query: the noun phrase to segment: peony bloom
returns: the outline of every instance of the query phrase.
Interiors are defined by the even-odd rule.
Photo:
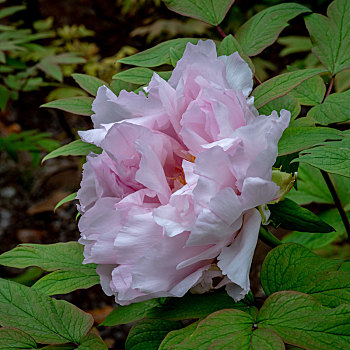
[[[249,292],[249,272],[262,217],[256,207],[275,199],[280,189],[271,179],[273,165],[277,156],[277,144],[290,119],[289,111],[274,112],[269,116],[259,116],[249,95],[253,87],[252,72],[237,52],[229,56],[217,57],[215,43],[209,40],[199,41],[197,45],[188,44],[182,58],[177,64],[168,83],[155,73],[147,89],[147,94],[122,91],[117,98],[106,86],[101,87],[93,104],[93,117],[94,129],[78,133],[83,140],[100,146],[103,151],[100,155],[90,154],[84,166],[81,188],[78,192],[79,209],[82,214],[79,224],[81,235],[80,243],[85,244],[84,263],[96,263],[102,286],[106,294],[115,295],[116,302],[123,305],[156,297],[174,296],[181,297],[188,291],[203,292],[213,287],[211,280],[219,275],[222,279],[216,289],[225,285],[227,291],[237,302]]]

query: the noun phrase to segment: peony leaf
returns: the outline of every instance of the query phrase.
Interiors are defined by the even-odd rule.
[[[182,328],[182,323],[177,321],[155,320],[151,320],[145,319],[137,323],[132,327],[126,340],[125,347],[126,350],[157,350],[159,346],[167,334],[171,331]]]
[[[306,17],[305,20],[307,28],[310,34],[313,45],[313,52],[320,60],[325,67],[334,75],[344,69],[350,67],[350,37],[349,33],[350,29],[350,2],[347,0],[334,0],[329,6],[327,12],[328,17],[318,14],[312,14]]]
[[[92,95],[95,96],[97,95],[97,91],[99,87],[104,85],[108,87],[108,84],[102,80],[90,75],[82,74],[74,73],[76,74],[72,74],[72,76],[79,86],[86,91]]]
[[[89,116],[93,114],[91,108],[93,100],[94,99],[90,97],[81,96],[77,97],[74,97],[56,100],[57,101],[52,101],[40,106],[40,107],[53,108],[65,111],[74,114],[86,116]]]
[[[61,147],[56,149],[45,156],[42,161],[43,162],[50,159],[55,158],[59,156],[83,156],[87,155],[91,152],[98,154],[101,153],[101,149],[98,147],[92,144],[86,143],[81,140],[76,140],[72,142]]]
[[[315,147],[311,149],[301,152],[300,157],[291,162],[303,162],[330,173],[336,174],[348,177],[350,177],[350,138],[346,138],[341,141],[336,141],[328,142],[321,146]]]
[[[199,39],[191,38],[179,38],[163,42],[151,48],[139,53],[135,54],[131,56],[120,59],[118,62],[126,64],[133,65],[141,67],[154,67],[162,65],[167,64],[171,65],[170,52],[170,47],[181,52],[182,55],[188,42],[195,44],[197,43]]]
[[[105,319],[99,326],[113,326],[123,324],[131,323],[142,319],[146,317],[148,311],[153,308],[157,307],[161,305],[159,299],[152,299],[146,301],[135,303],[129,305],[116,307]]]
[[[149,83],[152,77],[155,72],[151,70],[151,69],[140,67],[135,67],[137,68],[132,68],[118,73],[113,76],[112,78],[114,79],[118,79],[126,82],[135,84],[144,85]],[[162,72],[156,72],[156,73],[164,79],[167,80],[170,78],[172,72],[170,71],[166,71]]]
[[[349,349],[350,327],[350,305],[341,305],[336,308],[332,309],[327,308],[321,305],[312,297],[301,293],[288,291],[286,292],[279,292],[272,295],[266,300],[259,313],[256,321],[259,329],[267,329],[276,332],[286,343],[295,345],[305,349],[330,350],[328,349],[341,350]]]
[[[291,230],[296,230],[306,232],[322,232],[326,233],[330,232],[335,231],[334,228],[326,223],[315,214],[307,209],[303,208],[293,201],[287,198],[275,204],[269,206],[271,213],[271,218],[275,223],[279,224],[283,228]]]
[[[272,78],[264,82],[260,85],[255,88],[252,94],[255,98],[254,104],[258,110],[269,102],[278,98],[285,95],[304,81],[325,71],[317,68],[314,69],[305,69],[287,73],[282,74]]]
[[[167,350],[178,344],[179,344],[188,337],[194,332],[198,325],[199,321],[192,323],[188,326],[180,329],[169,332],[163,340],[158,349],[159,350]]]
[[[292,54],[302,52],[307,52],[311,51],[312,47],[312,45],[311,41],[308,37],[296,36],[284,36],[286,37],[281,37],[277,40],[278,44],[286,46],[285,48],[281,50],[280,55],[282,57]]]
[[[284,96],[283,96],[272,101],[267,104],[261,108],[259,110],[260,114],[263,114],[268,116],[271,115],[272,111],[276,111],[278,112],[282,109],[284,109],[290,111],[292,120],[296,118],[299,114],[301,110],[301,107],[299,102],[296,98],[289,94]]]
[[[268,253],[263,263],[261,271],[261,283],[266,294],[270,295],[278,291],[283,291],[288,290],[306,293],[311,295],[325,306],[335,307],[343,303],[350,303],[350,273],[345,271],[339,271],[344,261],[321,258],[310,250],[298,244],[290,243],[286,243],[278,246]]]
[[[335,230],[334,232],[326,233],[319,232],[315,233],[310,233],[306,234],[303,232],[295,231],[283,238],[283,243],[297,243],[302,245],[310,249],[318,249],[327,245],[331,243],[336,239],[341,236],[346,237],[346,230],[342,220],[337,209],[333,208],[334,209],[327,210],[320,213],[318,215],[321,219],[332,226]],[[347,213],[348,216],[350,220],[350,213]]]
[[[108,347],[98,335],[91,333],[84,338],[83,337],[81,344],[75,349],[78,350],[108,350]]]
[[[323,103],[312,108],[308,111],[307,117],[313,118],[317,123],[322,125],[326,125],[334,123],[347,122],[350,118],[350,90],[342,93],[335,93],[328,96]]]
[[[55,212],[61,205],[62,205],[68,202],[75,200],[77,195],[77,192],[75,192],[67,196],[57,203],[57,204],[54,209]]]
[[[301,105],[313,106],[317,105],[321,103],[324,97],[326,91],[326,87],[323,80],[320,76],[315,76],[305,81],[291,91],[291,95],[298,99]]]
[[[95,270],[96,269],[87,269],[82,265],[82,269],[70,270],[66,271],[62,270],[55,271],[45,276],[36,282],[32,287],[47,295],[52,296],[50,295],[66,294],[78,289],[86,289],[100,283],[100,279]]]
[[[92,316],[84,312],[66,301],[53,299],[33,289],[11,281],[0,279],[0,325],[7,327],[15,327],[30,334],[38,343],[60,344],[69,342],[80,343],[82,339],[92,327],[93,321]]]
[[[310,12],[308,8],[299,4],[291,3],[285,3],[269,7],[252,17],[237,30],[236,37],[241,45],[245,53],[250,56],[254,56],[260,53],[267,47],[276,41],[281,31],[288,26],[288,21],[303,13]]]
[[[219,25],[223,20],[228,11],[233,4],[235,0],[195,0],[197,1],[189,0],[163,0],[167,7],[171,10],[182,15],[198,19],[215,26]]]
[[[307,149],[327,140],[340,140],[343,138],[341,132],[335,129],[320,127],[288,127],[284,132],[278,144],[279,156],[294,153],[302,150]]]
[[[37,345],[34,339],[28,334],[16,328],[11,328],[5,327],[0,329],[0,349],[12,350],[11,349],[15,350],[26,349],[37,349]]]
[[[68,242],[66,243],[58,243],[45,245],[35,244],[24,244],[20,245],[15,248],[0,255],[0,264],[6,266],[18,268],[25,268],[31,266],[37,266],[46,271],[65,270],[77,270],[81,269],[90,270],[95,270],[96,266],[95,264],[89,264],[81,265],[84,258],[83,253],[84,247],[76,242]]]
[[[4,111],[8,101],[10,97],[10,93],[6,86],[0,84],[0,110],[3,111]]]

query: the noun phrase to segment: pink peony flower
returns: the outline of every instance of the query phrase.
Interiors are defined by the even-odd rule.
[[[147,89],[147,94],[122,91],[117,98],[107,87],[101,87],[93,104],[93,117],[94,129],[78,132],[83,140],[100,146],[103,151],[100,155],[90,154],[84,167],[81,188],[78,192],[79,209],[82,214],[79,224],[81,235],[80,243],[85,244],[84,263],[96,263],[104,291],[109,295],[115,295],[116,302],[123,305],[156,297],[174,296],[181,297],[192,288],[196,292],[212,288],[211,278],[222,276],[222,281],[216,288],[226,285],[226,290],[237,302],[249,292],[249,272],[262,218],[256,207],[267,203],[277,196],[279,188],[271,179],[273,165],[277,156],[277,144],[290,119],[290,112],[282,110],[279,118],[275,111],[269,116],[259,116],[249,95],[253,87],[252,74],[248,66],[237,53],[217,58],[214,41],[199,41],[197,45],[188,44],[182,58],[177,64],[168,83],[155,73]]]

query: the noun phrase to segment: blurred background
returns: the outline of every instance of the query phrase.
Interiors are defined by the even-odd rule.
[[[39,108],[44,103],[62,98],[87,95],[75,82],[70,74],[79,73],[92,75],[104,80],[117,92],[122,88],[133,90],[135,86],[111,79],[113,75],[129,67],[119,64],[116,60],[156,45],[163,41],[179,37],[200,37],[220,40],[221,36],[216,28],[199,21],[183,17],[169,11],[160,0],[69,0],[53,1],[45,0],[9,1],[0,0],[0,253],[11,249],[21,243],[52,243],[79,239],[79,234],[75,217],[77,213],[74,202],[67,203],[54,212],[55,205],[63,198],[79,188],[83,158],[62,157],[49,160],[41,166],[41,160],[44,155],[62,145],[77,139],[77,131],[93,127],[88,116],[78,116],[54,109]],[[281,72],[288,64],[298,68],[313,67],[319,64],[317,60],[310,52],[310,43],[302,17],[297,17],[283,32],[279,40],[253,60],[257,76],[262,81]],[[99,286],[86,290],[81,290],[61,297],[92,313],[98,323],[112,310],[113,298],[104,296]],[[284,2],[270,0],[260,1],[236,0],[221,27],[225,33],[233,33],[251,16],[269,6]],[[26,271],[0,267],[0,274],[30,286],[43,272],[37,268],[31,268]],[[101,335],[111,349],[122,349],[128,326],[100,330]],[[330,2],[325,0],[297,1],[311,8],[314,12],[325,13]],[[336,89],[341,92],[349,87],[349,72],[345,77],[336,82]],[[267,247],[261,243],[256,258],[265,255]]]

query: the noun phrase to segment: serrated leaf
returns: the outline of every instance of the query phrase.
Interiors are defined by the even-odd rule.
[[[66,294],[78,289],[86,289],[100,283],[100,279],[95,270],[96,269],[92,269],[80,268],[82,269],[70,270],[66,271],[62,270],[55,271],[45,276],[37,281],[32,287],[33,288],[38,290],[47,295],[52,296],[50,295]]]
[[[83,156],[87,155],[91,152],[99,154],[100,152],[101,154],[101,149],[98,147],[92,144],[86,143],[81,140],[76,140],[72,142],[61,147],[57,149],[56,149],[45,156],[42,161],[43,162],[50,159],[55,158],[59,156]]]
[[[126,350],[157,350],[159,346],[168,332],[178,329],[182,328],[181,322],[161,320],[150,320],[147,319],[140,321],[132,327],[126,340],[125,347]]]
[[[335,93],[328,96],[323,103],[312,108],[308,111],[307,117],[313,118],[317,124],[326,125],[334,123],[346,122],[346,121],[350,120],[350,90],[342,93]]]
[[[302,245],[310,249],[318,249],[327,245],[333,242],[337,238],[342,236],[346,237],[346,231],[344,225],[337,209],[335,208],[333,209],[327,210],[320,213],[318,215],[321,219],[333,227],[335,230],[334,232],[326,233],[319,232],[315,233],[307,233],[303,232],[295,231],[283,238],[283,243],[297,243]],[[350,221],[350,213],[347,213],[349,219]]]
[[[189,0],[163,0],[167,7],[171,10],[182,15],[198,19],[215,26],[219,25],[223,20],[226,14],[235,1],[233,0],[195,0],[197,1]]]
[[[74,73],[76,74],[72,74],[72,76],[79,86],[86,91],[92,95],[95,96],[97,95],[97,91],[99,87],[104,85],[108,87],[108,84],[104,81],[96,77],[85,74]]]
[[[159,350],[167,350],[178,344],[179,344],[194,332],[198,325],[199,321],[193,323],[186,327],[176,330],[169,332],[163,340],[158,349]]]
[[[75,114],[87,116],[91,116],[93,113],[91,109],[93,99],[94,98],[81,96],[82,97],[74,97],[62,99],[46,103],[46,104],[40,106],[42,107],[59,109],[68,112]]]
[[[218,310],[232,308],[247,311],[252,307],[243,302],[235,302],[225,291],[211,294],[187,294],[180,299],[178,298],[167,298],[165,302],[161,306],[150,309],[147,313],[147,317],[152,318],[160,318],[170,320],[195,319],[204,317]]]
[[[306,232],[323,232],[327,233],[330,232],[335,231],[334,228],[326,223],[315,214],[305,208],[303,208],[293,201],[289,199],[285,198],[285,199],[275,204],[269,206],[271,213],[271,219],[277,223],[283,228],[291,230],[296,230]]]
[[[350,29],[350,2],[347,0],[334,0],[329,6],[327,12],[328,17],[318,14],[312,14],[306,17],[305,20],[307,28],[310,34],[313,45],[313,52],[320,60],[325,67],[334,75],[344,69],[350,67],[350,37],[349,33]]]
[[[7,327],[15,327],[30,334],[37,342],[47,344],[57,344],[69,342],[79,343],[89,330],[93,323],[93,319],[91,315],[85,313],[73,305],[65,301],[53,299],[35,290],[17,283],[0,279],[0,325]]]
[[[322,69],[314,68],[316,69],[305,69],[287,73],[282,74],[272,78],[264,82],[260,85],[255,88],[252,94],[255,98],[254,103],[258,110],[269,102],[278,98],[285,95],[304,81],[325,71]]]
[[[348,177],[350,177],[350,138],[346,138],[341,141],[336,141],[328,142],[321,146],[315,147],[311,149],[301,152],[299,158],[293,160],[293,162],[303,162],[330,173],[332,173]]]
[[[278,144],[278,153],[280,156],[297,152],[306,149],[310,148],[327,140],[340,140],[343,138],[341,132],[335,129],[330,128],[318,127],[288,127],[284,132]]]
[[[311,51],[312,47],[312,45],[311,41],[308,37],[296,36],[285,36],[287,37],[282,37],[277,40],[278,44],[285,46],[287,46],[285,48],[281,50],[280,55],[282,57],[292,54],[296,53],[305,52]]]
[[[301,108],[300,104],[297,99],[292,96],[290,94],[283,96],[272,101],[267,104],[261,108],[259,110],[260,114],[263,114],[268,116],[271,115],[272,111],[276,111],[279,112],[282,108],[291,112],[291,118],[292,120],[296,118],[299,114],[301,110]]]
[[[251,348],[249,346],[252,334],[252,330],[254,322],[254,318],[248,314],[238,310],[228,309],[215,312],[200,322],[195,330],[190,337],[186,338],[182,343],[172,347],[172,349],[190,350],[194,349],[198,350],[217,349],[224,349],[225,347],[234,350],[245,350]],[[219,343],[220,341],[225,343]]]
[[[68,242],[66,243],[59,243],[43,245],[37,244],[25,244],[19,245],[15,248],[0,255],[0,264],[6,266],[18,268],[24,268],[32,266],[37,266],[46,271],[65,270],[74,270],[83,268],[86,269],[96,269],[96,264],[89,264],[81,265],[84,258],[83,253],[84,247],[76,242]]]
[[[118,73],[113,76],[112,78],[139,85],[144,85],[149,83],[152,77],[155,72],[150,69],[142,67],[135,67],[137,68],[132,68]],[[166,80],[170,78],[172,72],[170,71],[165,71],[163,72],[156,72],[159,76]]]
[[[117,306],[105,319],[99,326],[115,326],[115,325],[131,323],[137,321],[146,317],[148,310],[149,310],[160,305],[159,299],[152,299],[146,301],[135,303],[125,306]]]
[[[98,335],[91,333],[84,338],[83,339],[81,343],[76,349],[79,350],[108,350],[108,347]]]
[[[250,58],[244,52],[241,46],[237,40],[233,35],[229,34],[223,39],[218,48],[218,56],[224,55],[228,56],[232,54],[237,51],[242,59],[243,59],[247,62],[253,73],[255,72],[255,68]]]
[[[250,19],[239,28],[236,34],[236,38],[241,45],[245,53],[250,56],[254,56],[260,53],[268,46],[275,42],[283,29],[288,26],[288,21],[299,15],[310,11],[307,7],[294,3],[285,3],[269,7],[250,18]]]
[[[34,339],[28,334],[16,328],[11,328],[5,327],[0,329],[0,348],[5,350],[11,350],[11,349],[15,350],[26,349],[26,350],[31,349],[37,349],[37,345]]]
[[[261,271],[261,283],[266,294],[270,295],[278,291],[297,291],[311,295],[325,306],[331,307],[335,307],[343,303],[350,303],[350,276],[349,272],[343,271],[338,271],[342,265],[344,261],[321,258],[310,250],[298,244],[290,243],[286,243],[278,246],[268,253],[263,263]]]
[[[308,106],[314,106],[322,102],[325,95],[326,89],[323,79],[319,76],[315,76],[305,81],[291,91],[291,95],[298,99],[300,104]]]
[[[77,192],[75,192],[67,196],[57,203],[57,204],[54,209],[55,212],[61,205],[62,205],[68,202],[75,200],[77,195]]]
[[[350,305],[341,305],[334,309],[330,309],[322,306],[312,297],[301,293],[287,291],[289,292],[279,292],[272,295],[266,300],[257,317],[257,322],[259,329],[267,329],[276,332],[286,343],[296,345],[306,349],[329,350],[329,349],[340,350],[349,349],[350,327]]]
[[[141,67],[154,67],[159,66],[165,64],[171,64],[170,53],[170,47],[183,53],[188,42],[195,44],[197,43],[199,39],[191,38],[180,38],[178,39],[174,39],[164,42],[144,51],[131,56],[120,59],[118,62],[126,64],[133,65]]]

